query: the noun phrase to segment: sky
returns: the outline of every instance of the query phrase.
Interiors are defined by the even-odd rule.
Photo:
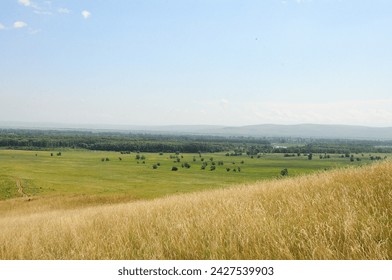
[[[207,124],[233,126],[264,124],[299,124],[304,123],[379,126],[392,126],[392,0],[153,0],[51,0],[0,0],[0,122],[40,122],[70,124],[145,125],[203,125]]]

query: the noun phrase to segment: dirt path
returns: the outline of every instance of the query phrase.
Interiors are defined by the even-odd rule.
[[[16,179],[16,184],[18,193],[22,196],[24,197],[28,197],[28,196],[24,191],[22,181],[21,183],[20,179]]]

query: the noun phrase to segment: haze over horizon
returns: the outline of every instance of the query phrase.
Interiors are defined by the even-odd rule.
[[[392,16],[392,2],[383,0],[370,1],[338,0],[283,0],[249,1],[219,0],[127,1],[8,0],[0,2],[0,122],[16,122],[102,125],[206,125],[239,126],[265,124],[301,124],[308,123],[392,127],[392,84],[389,77],[392,66]]]

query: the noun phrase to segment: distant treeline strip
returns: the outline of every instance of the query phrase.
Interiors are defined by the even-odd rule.
[[[234,155],[242,154],[255,155],[261,153],[288,153],[293,154],[318,153],[335,154],[385,152],[386,153],[392,152],[392,141],[335,140],[288,138],[273,138],[235,137],[187,135],[175,135],[141,134],[114,132],[68,131],[44,130],[0,129],[0,148],[38,150],[36,149],[50,150],[64,148],[85,149],[94,150],[128,152],[177,152],[188,153],[234,151]],[[292,145],[285,147],[275,147],[270,143],[274,142],[283,143],[292,143]]]
[[[143,152],[181,152],[185,153],[214,152],[233,150],[243,146],[246,143],[255,145],[261,150],[267,151],[270,147],[270,143],[262,139],[250,139],[239,137],[233,138],[202,136],[161,135],[120,133],[97,133],[74,131],[58,131],[12,130],[0,130],[0,147],[12,149],[47,149],[70,148],[77,148],[93,150]]]

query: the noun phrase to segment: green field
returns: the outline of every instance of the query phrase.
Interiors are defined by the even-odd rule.
[[[287,168],[290,177],[315,171],[335,168],[347,165],[362,165],[371,162],[368,154],[364,155],[358,154],[353,156],[362,160],[350,162],[350,158],[341,158],[341,155],[333,155],[328,159],[320,159],[318,154],[314,154],[312,160],[308,160],[307,156],[286,157],[282,154],[263,154],[258,157],[251,158],[247,156],[225,156],[225,153],[203,154],[177,154],[140,153],[145,159],[136,159],[137,153],[123,154],[116,152],[110,152],[79,150],[61,150],[61,156],[56,155],[58,151],[36,151],[0,150],[0,200],[18,197],[56,196],[61,195],[94,195],[103,196],[120,195],[130,199],[149,199],[177,193],[191,192],[206,189],[217,188],[235,184],[248,183],[263,179],[279,177],[282,169]],[[205,170],[201,170],[202,160],[208,163]],[[217,168],[213,171],[209,170],[212,164],[211,157]],[[190,168],[181,167],[186,162],[190,164]],[[158,169],[153,169],[153,165],[159,163]],[[178,171],[172,171],[173,166],[178,167]],[[378,154],[383,157],[387,154]],[[178,163],[176,157],[180,159]],[[230,167],[230,171],[225,170]]]

